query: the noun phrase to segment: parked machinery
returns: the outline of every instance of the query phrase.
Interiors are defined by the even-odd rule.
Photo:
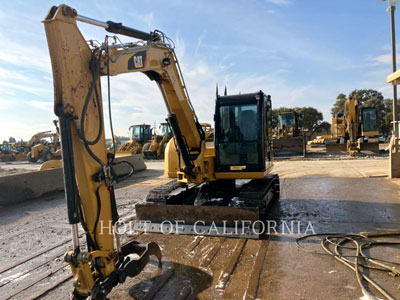
[[[343,114],[337,114],[335,117],[331,118],[331,127],[332,139],[328,140],[326,144],[327,153],[347,152],[352,156],[361,151],[379,152],[379,127],[377,111],[376,107],[360,107],[357,100],[349,96],[345,102]]]
[[[64,179],[69,221],[72,226],[73,249],[66,253],[64,260],[70,264],[75,284],[74,299],[105,299],[113,287],[131,277],[138,275],[149,261],[151,255],[155,255],[161,264],[161,250],[156,243],[141,245],[134,240],[122,245],[116,228],[119,217],[114,192],[114,183],[121,179],[113,172],[114,160],[107,152],[105,140],[100,77],[136,72],[141,72],[157,83],[167,107],[168,119],[174,138],[169,141],[166,148],[165,175],[177,178],[177,184],[172,191],[163,186],[158,193],[154,192],[146,204],[136,205],[137,225],[142,220],[153,221],[148,231],[159,231],[163,220],[186,220],[190,232],[190,220],[203,220],[205,225],[215,224],[228,230],[236,237],[255,237],[256,233],[246,227],[238,228],[239,232],[234,231],[236,220],[259,221],[273,201],[279,197],[279,177],[272,173],[272,159],[266,119],[271,106],[270,97],[261,92],[217,97],[215,111],[215,142],[207,142],[204,130],[198,120],[188,94],[174,49],[165,34],[159,31],[147,33],[109,21],[106,23],[78,15],[76,10],[64,5],[50,8],[44,21],[52,66],[55,92],[54,107],[60,122]],[[140,43],[108,44],[108,37],[103,44],[87,43],[77,25],[77,20],[104,27],[110,32],[122,34],[139,39]],[[87,247],[80,246],[78,226],[80,222],[86,235]],[[101,231],[100,225],[109,226],[110,230]]]
[[[301,119],[301,115],[293,110],[289,112],[283,112],[279,113],[278,118],[278,126],[276,132],[275,138],[273,140],[273,152],[276,157],[299,155],[306,156],[306,147],[305,138],[302,133],[300,123]]]
[[[0,145],[0,160],[1,162],[10,161],[14,161],[16,160],[15,155],[15,153],[13,153],[11,144],[5,141],[1,144]]]
[[[164,154],[166,145],[172,136],[172,133],[168,124],[169,123],[161,123],[159,127],[160,131],[160,134],[157,134],[149,124],[143,124],[133,125],[129,128],[131,136],[131,140],[127,141],[117,149],[117,154],[128,151],[133,154],[143,153],[144,158],[149,159],[160,159],[164,158]]]
[[[60,146],[59,135],[58,120],[54,120],[53,122],[56,128],[56,131],[48,131],[40,132],[32,136],[26,146],[31,150],[27,154],[27,160],[30,162],[36,162],[41,159],[44,162],[55,159],[61,159],[61,151]]]
[[[206,123],[200,123],[202,127],[204,132],[205,132],[205,141],[208,142],[213,142],[214,140],[214,130],[211,125],[212,124]]]
[[[26,142],[21,141],[23,140],[17,142],[14,138],[10,137],[8,143],[7,141],[3,141],[3,142],[0,146],[0,161],[21,161],[26,160],[26,155],[27,149]]]
[[[129,140],[122,142],[117,138],[113,138],[116,143],[115,156],[117,157],[130,156],[140,154],[142,154],[143,150],[143,145],[144,143],[143,138],[145,138],[145,132],[148,125],[149,129],[151,125],[142,124],[138,125],[133,125],[129,127],[130,135]],[[113,152],[112,146],[109,150],[109,152]]]
[[[164,157],[165,149],[168,142],[171,138],[172,137],[172,133],[168,123],[162,123],[161,122],[160,127],[161,134],[157,134],[153,131],[151,142],[148,142],[143,145],[143,152],[144,158],[151,159],[163,159]]]

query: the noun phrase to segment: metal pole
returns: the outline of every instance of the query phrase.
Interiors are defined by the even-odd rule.
[[[106,29],[110,28],[109,27],[109,23],[108,25],[106,22],[104,22],[80,15],[77,15],[77,20],[82,22],[97,26],[102,27]]]
[[[388,9],[390,13],[391,27],[391,34],[392,56],[392,69],[393,73],[396,72],[396,52],[395,31],[395,22],[394,18],[395,6],[390,5]],[[397,102],[397,86],[395,83],[393,86],[393,134],[394,134],[397,139],[398,137],[397,126],[398,116],[397,118],[398,113]],[[395,143],[394,148],[395,146],[395,151],[397,151],[397,143]]]
[[[72,227],[72,238],[73,246],[74,250],[75,250],[80,247],[79,242],[79,237],[78,226],[77,224],[73,224]]]

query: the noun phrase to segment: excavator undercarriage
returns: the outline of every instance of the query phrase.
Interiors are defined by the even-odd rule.
[[[136,204],[137,221],[134,228],[138,231],[163,233],[190,234],[247,238],[258,238],[265,233],[262,222],[268,210],[275,200],[279,199],[279,177],[275,174],[269,174],[264,179],[244,180],[224,180],[188,187],[175,181],[170,182],[151,191],[147,197],[147,204]]]

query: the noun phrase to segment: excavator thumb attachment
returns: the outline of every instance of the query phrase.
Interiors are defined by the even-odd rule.
[[[91,298],[93,300],[106,300],[113,287],[125,281],[127,277],[134,277],[140,273],[150,261],[150,256],[155,256],[158,261],[158,267],[161,267],[162,263],[162,256],[160,248],[156,243],[152,242],[145,245],[140,244],[135,241],[129,243],[122,246],[122,257],[124,257],[123,261],[119,265],[109,276],[105,281],[96,283],[92,291]],[[130,259],[129,254],[136,254],[140,257],[136,259]],[[78,295],[74,295],[74,299],[83,299]]]

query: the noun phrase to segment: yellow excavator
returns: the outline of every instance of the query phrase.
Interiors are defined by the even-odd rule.
[[[360,107],[357,100],[349,96],[345,102],[343,114],[339,114],[332,118],[331,119],[331,129],[332,139],[329,139],[326,144],[327,153],[333,153],[346,152],[353,156],[354,156],[361,151],[369,151],[375,153],[379,153],[379,142],[378,138],[379,134],[379,127],[377,111],[376,107]]]
[[[271,173],[272,167],[270,138],[265,125],[267,113],[271,108],[271,98],[262,92],[228,96],[217,96],[215,110],[215,141],[206,141],[204,131],[196,116],[188,94],[174,49],[169,40],[161,30],[147,33],[111,21],[103,22],[79,15],[75,9],[65,5],[51,7],[43,22],[47,38],[53,72],[54,88],[54,112],[59,117],[65,191],[69,222],[72,226],[73,249],[66,253],[65,259],[70,265],[74,280],[73,299],[105,299],[114,286],[140,273],[149,261],[150,255],[155,255],[161,265],[161,250],[155,242],[141,245],[134,240],[122,246],[116,227],[119,218],[114,191],[114,184],[122,179],[113,172],[113,156],[107,154],[100,83],[100,76],[114,76],[125,73],[141,72],[157,84],[166,104],[169,124],[174,137],[168,143],[166,148],[165,175],[177,179],[178,187],[168,194],[167,188],[152,194],[161,197],[150,197],[149,202],[141,205],[136,205],[137,220],[152,220],[149,230],[160,232],[164,220],[182,220],[198,218],[205,224],[215,222],[217,226],[223,226],[235,237],[254,237],[252,231],[245,226],[238,231],[229,231],[234,227],[233,220],[258,221],[273,200],[279,198],[279,177]],[[77,26],[77,21],[99,26],[112,33],[124,35],[139,40],[126,43],[109,43],[109,37],[101,44],[91,41],[87,42]],[[87,248],[80,245],[78,230],[79,222],[86,234]],[[188,224],[183,230],[189,232],[192,224]],[[210,231],[203,234],[214,234]]]
[[[305,138],[301,131],[300,120],[301,122],[301,115],[295,111],[289,111],[285,112],[278,113],[278,125],[276,135],[273,141],[273,152],[275,157],[281,157],[294,156],[298,155],[305,156],[306,154],[306,147]]]

